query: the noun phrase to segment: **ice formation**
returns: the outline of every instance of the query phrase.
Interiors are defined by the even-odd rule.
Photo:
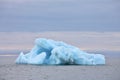
[[[78,48],[73,46],[60,41],[56,41],[49,39],[41,38],[39,38],[35,40],[35,45],[32,50],[28,53],[27,54],[23,54],[23,53],[22,51],[16,60],[16,63],[21,64],[71,64],[86,65],[92,65],[105,64],[105,59],[104,55],[98,54],[90,54],[83,51]]]

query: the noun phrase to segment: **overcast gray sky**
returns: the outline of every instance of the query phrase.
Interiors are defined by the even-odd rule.
[[[57,32],[36,32],[38,33],[32,32],[0,32],[0,51],[15,50],[19,50],[23,51],[25,50],[29,50],[34,46],[34,42],[36,38],[46,38],[55,40],[62,41],[77,47],[81,49],[82,50],[104,51],[119,51],[120,53],[120,32],[103,32],[105,33],[101,32],[79,32],[75,31],[71,32],[73,31],[66,32],[66,31],[61,32],[55,31]]]
[[[32,32],[51,31],[120,31],[120,1],[118,0],[0,0],[0,32],[23,32],[21,31],[28,32]]]

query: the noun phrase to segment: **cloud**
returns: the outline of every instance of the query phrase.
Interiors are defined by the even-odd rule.
[[[20,3],[33,2],[58,2],[65,1],[63,2],[68,1],[73,1],[71,0],[1,0],[0,2],[5,2],[16,3]],[[78,0],[74,0],[76,1]]]
[[[6,8],[11,8],[22,5],[23,6],[24,5],[37,3],[35,4],[39,3],[39,5],[41,5],[45,3],[53,3],[66,2],[74,2],[71,0],[0,0],[0,7],[1,5],[4,6]]]

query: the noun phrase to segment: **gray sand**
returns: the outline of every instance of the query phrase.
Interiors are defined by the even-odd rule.
[[[17,56],[11,56],[13,57],[9,56],[0,56],[0,80],[120,80],[120,59],[118,58],[107,57],[106,65],[98,66],[84,66],[74,65],[58,66],[49,66],[41,65],[43,66],[33,65],[19,65],[14,63],[15,60]]]

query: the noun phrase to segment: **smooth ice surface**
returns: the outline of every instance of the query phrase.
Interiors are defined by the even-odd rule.
[[[28,53],[27,54],[23,54],[23,53],[22,51],[16,60],[16,63],[21,64],[75,64],[86,65],[90,65],[105,64],[105,59],[104,55],[98,54],[90,54],[83,51],[78,48],[65,43],[60,41],[56,41],[49,39],[41,38],[39,38],[35,40],[35,45],[32,50]]]

